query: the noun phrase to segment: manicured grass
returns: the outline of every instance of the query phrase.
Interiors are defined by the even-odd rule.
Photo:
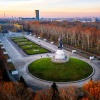
[[[19,46],[23,49],[29,49],[36,48],[34,49],[40,48],[38,45],[34,44],[29,44],[31,45],[25,45]]]
[[[61,64],[51,62],[50,58],[41,58],[43,59],[39,59],[31,63],[28,68],[29,72],[33,75],[41,79],[47,80],[49,81],[64,82],[75,81],[83,79],[87,77],[91,74],[93,70],[91,66],[85,62],[78,59],[72,58],[70,58],[69,62],[63,63],[59,63]]]
[[[24,50],[27,54],[31,55],[32,54],[37,54],[49,52],[49,51],[43,48],[39,48],[37,49],[38,48],[34,49]]]
[[[11,37],[12,40],[21,39],[26,39],[22,36],[18,37]]]
[[[26,42],[28,40],[26,39],[14,39],[16,40],[12,40],[17,43],[18,42]]]
[[[23,42],[24,41],[20,42],[17,42],[17,45],[21,46],[26,45],[32,45],[34,43],[29,41]]]
[[[17,44],[23,51],[29,55],[38,54],[44,53],[48,53],[49,51],[34,43],[24,37],[14,37],[10,39]]]

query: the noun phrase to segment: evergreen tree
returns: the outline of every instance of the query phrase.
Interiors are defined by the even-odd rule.
[[[51,85],[52,95],[52,99],[50,100],[59,100],[59,95],[58,88],[55,82]]]
[[[21,75],[19,82],[23,83],[25,87],[27,86],[25,81],[23,77]]]
[[[3,80],[8,82],[9,80],[10,82],[10,77],[9,79],[6,69],[4,69],[3,72]]]

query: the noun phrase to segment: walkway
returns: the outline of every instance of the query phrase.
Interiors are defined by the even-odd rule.
[[[17,48],[13,48],[15,47],[9,42],[11,41],[8,41],[7,37],[11,36],[8,34],[4,35],[6,36],[1,35],[1,32],[0,34],[0,40],[2,41],[3,45],[3,46],[6,50],[7,51],[9,56],[13,61],[19,59],[23,58],[22,57],[22,55],[15,49]]]
[[[27,83],[29,85],[35,90],[48,88],[49,87],[52,85],[52,82],[43,81],[34,77],[29,74],[27,68],[28,64],[29,64],[33,61],[37,59],[41,58],[41,56],[42,55],[42,57],[48,57],[47,56],[47,54],[42,54],[34,55],[28,56],[26,57],[22,55],[21,54],[18,49],[13,46],[10,42],[10,41],[7,40],[7,36],[0,36],[0,38],[5,48],[9,54],[9,55],[13,60],[13,64],[14,62],[15,67],[19,72],[19,76],[23,76],[23,77]],[[85,61],[91,65],[95,70],[93,77],[92,75],[93,80],[100,80],[100,61],[96,60],[94,60],[90,61],[90,60],[80,56],[76,54],[72,54],[71,52],[64,50],[66,55],[69,57],[73,57],[78,58],[84,61]],[[36,38],[32,36],[26,35],[25,36],[25,37],[33,41],[38,44],[41,44],[42,46],[47,48],[48,49],[54,51],[52,52],[56,51],[57,47],[53,45],[42,40]],[[71,85],[76,85],[80,87],[86,82],[90,80],[91,76],[90,78],[85,80],[74,82],[58,83],[57,82],[58,87],[66,87],[68,85],[73,84]],[[53,56],[53,53],[48,53],[49,56]]]

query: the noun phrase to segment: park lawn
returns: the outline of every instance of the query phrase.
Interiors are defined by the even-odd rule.
[[[11,37],[11,40],[23,39],[25,39],[25,37],[21,36],[19,37]]]
[[[18,46],[27,45],[32,45],[34,43],[30,41],[25,41],[27,42],[18,42],[17,44]]]
[[[48,53],[49,51],[43,48],[34,48],[32,49],[26,49],[23,51],[29,55],[36,54]]]
[[[49,51],[41,47],[41,45],[38,45],[23,37],[18,37],[14,38],[11,38],[11,40],[15,42],[23,51],[29,55],[38,54],[45,53],[49,52]]]
[[[13,41],[17,43],[18,42],[27,42],[29,40],[25,39],[14,39]]]
[[[26,49],[33,49],[36,48],[34,49],[39,48],[41,47],[36,44],[31,44],[33,45],[23,45],[19,47],[23,49],[23,50]]]
[[[87,77],[91,74],[93,70],[91,66],[85,62],[75,58],[71,58],[70,57],[69,62],[63,63],[57,63],[51,62],[50,58],[44,58],[37,60],[31,63],[28,68],[29,72],[33,75],[41,79],[47,80],[50,81],[62,82],[66,82],[75,81],[83,79]]]

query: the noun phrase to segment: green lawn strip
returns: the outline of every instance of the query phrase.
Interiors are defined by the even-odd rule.
[[[29,40],[26,39],[14,39],[16,40],[12,40],[17,43],[18,42],[25,42]]]
[[[23,49],[23,50],[26,49],[35,49],[33,48],[37,49],[40,48],[38,45],[34,44],[30,45],[23,45],[19,47]]]
[[[40,46],[32,42],[25,38],[23,38],[21,37],[21,39],[18,37],[17,38],[11,38],[13,42],[14,41],[24,52],[27,53],[28,55],[32,55],[32,54],[41,54],[41,53],[47,53],[47,52],[50,52],[47,50],[43,48]],[[21,40],[23,40],[21,41]],[[25,40],[25,41],[24,41]]]
[[[18,42],[17,44],[18,46],[27,45],[32,45],[34,43],[29,41],[27,42],[28,41],[24,42]]]
[[[23,51],[29,55],[35,54],[48,53],[49,51],[43,48],[36,48],[32,49],[28,49],[30,50],[26,49]]]
[[[25,39],[25,37],[21,36],[19,37],[11,37],[11,40],[23,39]]]
[[[69,62],[60,64],[51,62],[50,58],[44,58],[37,60],[31,63],[28,68],[30,73],[35,76],[42,79],[50,81],[63,82],[76,81],[87,77],[91,74],[93,69],[92,70],[92,66],[91,68],[90,65],[86,63],[85,62],[78,59],[72,58],[70,58]]]

